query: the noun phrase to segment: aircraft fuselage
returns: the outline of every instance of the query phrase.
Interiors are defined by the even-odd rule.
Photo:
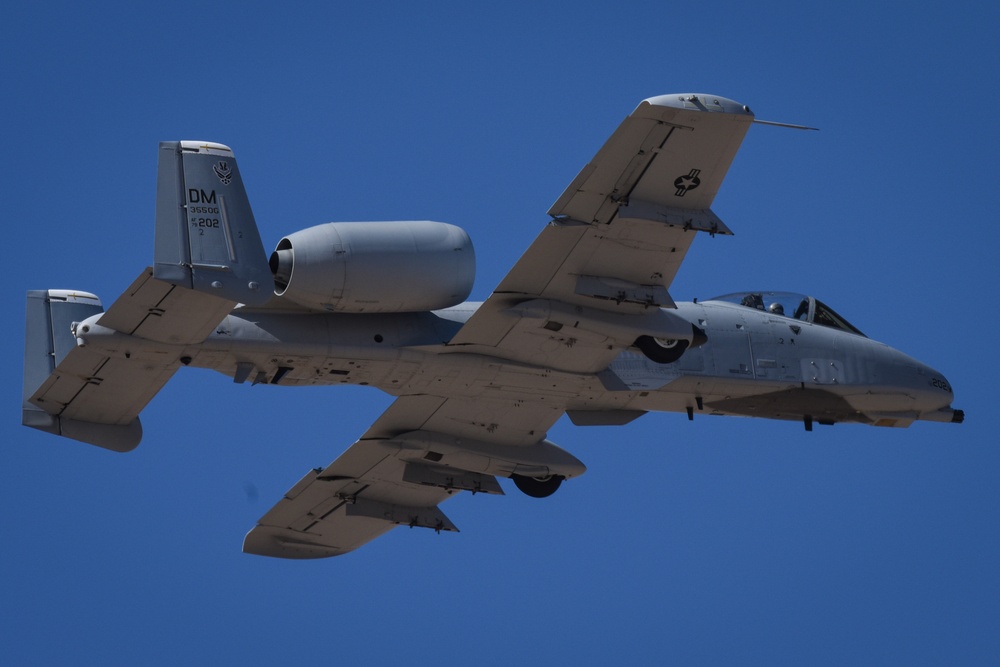
[[[706,332],[707,343],[687,350],[676,363],[657,364],[633,348],[621,353],[605,371],[596,374],[567,371],[450,348],[447,343],[480,304],[468,303],[442,311],[398,314],[320,314],[238,309],[228,316],[204,342],[195,346],[170,346],[92,327],[85,343],[105,346],[122,355],[129,348],[156,349],[176,356],[181,364],[210,368],[242,382],[299,386],[351,384],[373,386],[395,396],[425,393],[502,398],[517,395],[526,385],[549,394],[564,405],[577,424],[620,424],[651,410],[762,417],[823,423],[854,422],[903,427],[915,420],[957,421],[961,414],[949,408],[953,395],[949,383],[939,372],[890,347],[857,334],[725,302],[711,301],[701,303],[680,303],[673,312]]]

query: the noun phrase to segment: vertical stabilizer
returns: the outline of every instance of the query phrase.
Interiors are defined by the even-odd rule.
[[[231,150],[222,144],[206,142],[161,142],[158,165],[154,270],[154,277],[160,280],[232,301],[254,305],[262,304],[272,296],[272,276],[236,161]]]
[[[23,395],[24,409],[31,408],[28,399],[42,384],[77,343],[70,329],[73,323],[82,321],[103,311],[102,303],[96,295],[84,292],[67,290],[32,290],[27,293]]]

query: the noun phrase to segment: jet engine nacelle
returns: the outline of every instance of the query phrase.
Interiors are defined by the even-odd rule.
[[[303,230],[281,239],[269,261],[275,284],[275,294],[305,307],[325,311],[362,313],[411,312],[446,308],[463,302],[471,292],[475,275],[475,257],[471,240],[465,231],[454,225],[428,221],[328,223]]]

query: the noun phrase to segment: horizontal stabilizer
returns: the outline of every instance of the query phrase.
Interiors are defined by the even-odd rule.
[[[99,386],[110,369],[109,360],[79,347],[71,330],[73,325],[102,312],[102,304],[95,295],[77,291],[61,290],[34,290],[27,293],[25,346],[22,411],[22,424],[40,430],[117,451],[129,451],[139,444],[142,434],[137,408],[133,413],[130,409],[144,392],[131,386],[126,388],[127,397],[100,390]],[[111,411],[97,407],[90,402],[95,393],[112,398]],[[78,407],[90,404],[92,409],[81,413]],[[67,410],[71,403],[75,403],[75,409]]]
[[[154,275],[157,279],[225,299],[251,305],[260,305],[272,297],[273,279],[240,173],[232,151],[221,143],[185,142],[161,142],[158,166]]]
[[[236,302],[213,297],[201,292],[171,284],[155,278],[151,269],[147,268],[111,306],[99,319],[99,325],[128,335],[163,343],[178,344],[194,344],[202,342],[230,312],[236,306]]]
[[[137,446],[143,433],[137,416],[180,367],[185,345],[200,343],[208,336],[236,303],[155,279],[147,268],[105,313],[96,295],[64,290],[30,291],[27,296],[23,398],[23,425],[117,451],[128,451]]]
[[[127,424],[105,424],[71,419],[33,409],[23,409],[22,424],[39,430],[118,452],[132,451],[140,443],[142,436],[142,429],[140,421],[137,417]]]

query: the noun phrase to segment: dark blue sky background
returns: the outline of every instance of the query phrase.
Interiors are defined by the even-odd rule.
[[[6,5],[0,12],[0,120],[4,135],[0,182],[4,205],[8,368],[2,386],[0,482],[0,653],[9,664],[442,663],[604,664],[621,661],[696,664],[991,664],[1000,656],[1000,456],[996,450],[998,234],[998,9],[983,3],[564,2],[450,3],[55,3]],[[590,470],[548,500],[464,495],[442,506],[461,534],[399,529],[346,557],[312,562],[270,560],[240,553],[244,532],[310,468],[327,464],[360,435],[391,400],[373,389],[249,387],[208,371],[182,370],[143,413],[145,440],[135,452],[121,456],[19,426],[24,291],[74,287],[101,295],[107,306],[151,260],[157,141],[189,138],[220,141],[235,148],[266,247],[291,231],[333,220],[434,219],[466,227],[476,244],[479,269],[474,298],[485,298],[546,222],[546,209],[641,98],[697,90],[744,101],[763,119],[818,126],[818,134],[753,126],[713,207],[737,236],[697,239],[670,292],[679,300],[747,289],[787,289],[815,294],[869,334],[943,371],[969,417],[962,426],[922,423],[898,431],[843,424],[806,433],[800,424],[651,414],[623,428],[579,428],[560,420],[548,436],[583,460]]]

